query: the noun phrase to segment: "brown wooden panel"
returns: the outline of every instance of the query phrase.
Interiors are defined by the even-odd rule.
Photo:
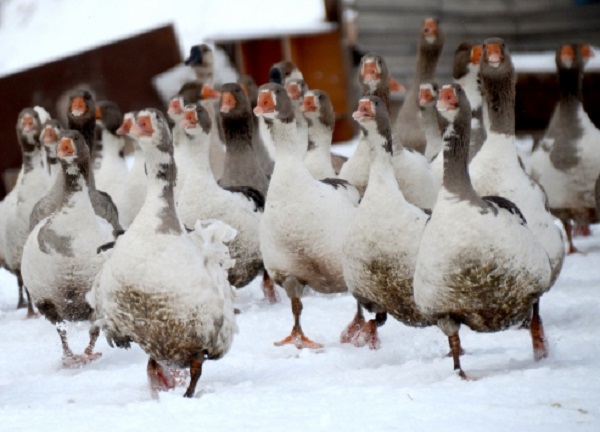
[[[269,77],[269,71],[272,65],[282,59],[282,47],[280,39],[257,39],[235,42],[241,45],[242,57],[242,64],[237,66],[241,73],[252,76],[259,86],[267,82]]]
[[[115,101],[124,112],[145,107],[163,108],[162,103],[151,82],[152,77],[182,62],[179,46],[173,27],[169,25],[113,43],[11,75],[0,78],[0,92],[3,101],[0,105],[0,147],[2,154],[0,158],[0,173],[8,168],[21,166],[21,157],[15,133],[15,125],[19,111],[26,106],[40,105],[56,117],[58,100],[74,87],[84,85],[92,89],[98,99],[107,99]],[[4,187],[0,183],[0,195],[5,196]]]

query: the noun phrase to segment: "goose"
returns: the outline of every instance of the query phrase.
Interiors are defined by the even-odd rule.
[[[394,139],[394,151],[393,162],[397,180],[406,199],[413,204],[423,208],[431,208],[435,202],[440,185],[427,160],[423,155],[411,149],[405,147]],[[384,58],[376,54],[368,54],[363,57],[359,71],[359,82],[361,83],[364,95],[376,95],[386,103],[389,98],[389,72]],[[342,167],[338,177],[351,183],[363,194],[368,183],[370,162],[369,157],[369,147],[365,138],[361,133],[356,150],[349,160]]]
[[[469,100],[472,111],[472,117],[471,140],[469,156],[470,160],[478,153],[486,138],[486,129],[483,123],[483,107],[482,103],[483,99],[481,91],[481,84],[479,75],[482,50],[482,44],[472,44],[465,42],[458,46],[455,52],[453,67],[453,75],[454,81],[462,86]]]
[[[93,351],[99,334],[99,327],[93,324],[90,329],[90,342],[82,355],[75,355],[68,344],[66,326],[66,321],[86,321],[90,319],[93,311],[86,297],[104,260],[97,253],[98,247],[114,240],[112,225],[96,215],[91,203],[88,189],[90,164],[89,150],[83,137],[78,131],[65,131],[61,133],[57,154],[64,173],[63,193],[56,210],[37,224],[28,237],[23,250],[22,267],[23,280],[41,314],[55,326],[61,340],[63,351],[62,364],[66,367],[79,367],[99,358],[101,354]]]
[[[438,183],[441,184],[443,179],[443,141],[442,134],[447,125],[447,121],[438,111],[436,106],[439,90],[438,86],[435,82],[425,81],[420,85],[419,104],[421,111],[421,116],[427,140],[426,157],[431,156],[430,165],[433,173]]]
[[[208,112],[213,123],[215,122],[215,113],[211,103],[220,97],[219,93],[209,86],[198,82],[188,82],[181,87],[177,95],[170,99],[167,113],[173,123],[173,140],[175,151],[174,155],[176,164],[178,168],[178,177],[176,187],[176,199],[184,184],[188,172],[195,169],[189,165],[189,158],[184,149],[179,146],[180,142],[185,139],[180,125],[183,113],[183,109],[187,104],[198,103],[204,100],[204,105]],[[221,143],[219,139],[218,147],[214,141],[214,133],[211,133],[211,165],[215,174],[218,179],[222,174],[222,164],[220,152]],[[216,166],[215,160],[219,161],[219,167]]]
[[[62,126],[58,120],[49,118],[44,122],[42,124],[42,128],[40,134],[40,140],[46,155],[46,165],[48,169],[48,173],[50,177],[49,184],[53,184],[58,175],[61,170],[61,168],[56,155],[56,147],[58,143],[58,136],[62,130]]]
[[[123,121],[123,115],[116,103],[109,101],[99,101],[96,105],[96,124],[100,131],[102,146],[102,154],[101,158],[95,160],[99,165],[94,167],[94,175],[97,188],[107,193],[112,199],[120,215],[119,220],[122,227],[126,228],[121,216],[121,210],[127,203],[124,193],[125,189],[125,184],[128,174],[128,170],[123,152],[125,144],[125,138],[117,133],[118,128],[120,127]]]
[[[435,325],[435,321],[420,311],[414,301],[412,283],[421,235],[429,216],[422,210],[406,201],[398,185],[392,163],[392,142],[389,115],[384,101],[376,96],[367,96],[360,99],[357,110],[352,115],[359,124],[369,146],[370,160],[370,180],[355,216],[351,223],[343,245],[343,274],[349,290],[358,301],[368,310],[376,313],[375,318],[366,322],[350,341],[359,347],[367,343],[371,349],[377,349],[380,345],[377,328],[385,323],[388,313],[405,324],[418,327]]]
[[[204,84],[213,85],[214,73],[214,54],[211,48],[206,44],[199,44],[191,47],[189,57],[184,61],[185,65],[190,66],[196,75],[198,82]]]
[[[313,341],[304,334],[300,322],[302,307],[301,295],[306,284],[319,293],[335,293],[347,291],[341,264],[341,246],[349,225],[356,211],[357,200],[352,201],[347,193],[341,193],[351,186],[340,180],[316,181],[303,163],[307,148],[298,144],[293,105],[284,87],[274,82],[260,86],[258,103],[254,110],[255,114],[264,118],[270,126],[269,130],[276,148],[276,160],[263,215],[260,224],[260,246],[265,267],[275,282],[284,288],[291,301],[294,323],[291,335],[274,345],[294,344],[298,348],[319,348],[323,345]]]
[[[181,143],[190,147],[188,152],[196,169],[188,175],[188,180],[181,192],[177,208],[182,223],[187,227],[193,227],[198,219],[216,219],[224,222],[237,230],[237,235],[228,245],[231,257],[235,260],[235,264],[228,272],[229,283],[237,289],[246,286],[264,269],[259,244],[259,222],[264,206],[264,196],[254,189],[243,187],[226,190],[218,185],[211,170],[209,160],[209,146],[211,123],[207,111],[200,105],[187,105],[184,109],[184,115],[181,126],[185,133],[186,140]],[[268,276],[263,276],[265,296],[270,303],[274,303],[276,299],[274,287]],[[228,99],[225,93],[224,102]]]
[[[33,230],[36,225],[44,218],[55,211],[57,205],[63,195],[64,185],[64,178],[62,173],[62,169],[57,156],[57,148],[60,135],[63,129],[61,125],[58,121],[53,119],[45,122],[40,135],[40,139],[43,145],[46,149],[50,177],[48,183],[50,187],[46,194],[35,204],[31,212],[29,230]]]
[[[124,199],[119,210],[119,216],[123,226],[128,227],[132,222],[138,213],[142,206],[146,195],[147,183],[145,168],[145,164],[143,152],[137,140],[130,133],[130,129],[134,122],[136,112],[132,111],[124,114],[122,123],[116,131],[117,135],[129,137],[132,141],[134,150],[133,157],[133,163],[127,175],[124,186],[123,195]]]
[[[220,117],[221,126],[227,151],[226,151],[223,174],[219,180],[219,185],[223,187],[253,187],[265,197],[269,186],[269,179],[262,169],[257,158],[252,145],[252,131],[253,125],[252,112],[248,98],[238,83],[226,83],[221,88]]]
[[[96,126],[96,104],[94,99],[91,94],[86,90],[75,90],[69,94],[69,101],[67,113],[68,127],[69,130],[77,130],[82,134],[90,150],[90,166],[94,156],[94,149],[96,142],[95,132]],[[92,205],[97,215],[108,221],[113,227],[115,235],[122,231],[119,219],[118,211],[111,197],[106,192],[98,190],[96,187],[93,169],[88,172],[90,179],[88,188]]]
[[[262,139],[259,129],[259,118],[253,115],[253,123],[252,144],[255,154],[264,173],[269,177],[272,175],[274,164],[274,160],[269,153],[269,151]],[[252,77],[248,75],[241,75],[237,81],[248,98],[252,109],[254,109],[257,103],[258,95],[258,86]]]
[[[184,102],[184,106],[190,103],[202,103],[209,114],[212,124],[218,124],[218,113],[215,109],[219,98],[219,92],[212,87],[212,58],[209,64],[198,68],[206,67],[206,70],[210,69],[210,79],[201,79],[184,84],[178,94],[183,97]],[[211,166],[216,177],[219,178],[222,174],[225,155],[224,145],[220,136],[218,128],[213,128],[211,134],[211,139],[210,156]],[[212,50],[209,54],[212,56]]]
[[[550,209],[562,222],[566,232],[569,246],[569,254],[577,251],[572,240],[571,220],[582,226],[598,221],[599,216],[595,211],[594,184],[600,173],[600,131],[591,121],[583,106],[582,92],[583,70],[585,62],[593,53],[587,44],[561,44],[556,53],[556,61],[559,83],[559,101],[543,138],[533,150],[530,160],[530,170],[533,178],[541,184],[547,193]]]
[[[18,307],[24,307],[25,303],[23,293],[27,295],[27,317],[30,318],[35,316],[29,293],[23,283],[21,268],[21,263],[23,248],[29,233],[29,221],[34,205],[43,197],[47,190],[49,177],[47,170],[42,164],[41,146],[39,137],[41,126],[38,113],[31,108],[24,108],[19,114],[16,127],[18,140],[22,151],[22,167],[14,188],[14,198],[7,201],[10,205],[6,207],[5,244],[4,250],[7,267],[17,278],[19,290],[19,298]]]
[[[288,60],[283,60],[272,65],[269,71],[269,82],[279,84],[286,87],[290,80],[295,79],[303,79],[303,74],[295,64]],[[264,117],[258,117],[258,121],[259,133],[270,160],[275,161],[275,144],[272,142],[271,135]],[[272,173],[265,172],[270,175]]]
[[[536,300],[546,290],[551,278],[551,268],[547,253],[528,226],[526,220],[517,206],[505,198],[495,196],[481,197],[471,185],[468,168],[468,157],[470,138],[471,109],[465,92],[457,83],[441,87],[437,108],[450,123],[444,133],[444,175],[443,184],[430,219],[424,229],[417,257],[413,284],[415,302],[422,312],[430,317],[450,340],[455,371],[463,378],[468,378],[460,366],[459,326],[463,324],[478,332],[497,332],[521,322],[533,311],[530,326],[535,360],[548,356],[548,349]]]
[[[515,142],[515,75],[509,49],[501,38],[489,38],[484,41],[480,72],[482,83],[486,98],[489,126],[486,140],[482,147],[471,161],[469,167],[473,186],[479,195],[500,195],[512,201],[522,211],[530,229],[546,251],[550,260],[552,272],[550,283],[545,289],[549,290],[559,276],[565,256],[565,248],[563,236],[548,209],[546,193],[525,171],[518,157]]]
[[[205,360],[215,360],[224,356],[230,348],[237,328],[233,305],[233,291],[227,280],[227,268],[232,264],[223,241],[231,241],[235,233],[233,229],[220,222],[204,225],[200,222],[196,223],[194,232],[188,234],[179,219],[175,206],[173,187],[176,176],[171,133],[164,115],[157,109],[140,110],[130,132],[139,140],[144,152],[148,177],[148,185],[146,199],[142,208],[128,229],[116,242],[94,283],[92,291],[97,321],[103,327],[110,342],[122,347],[129,347],[131,342],[137,343],[149,356],[147,372],[152,394],[157,397],[158,391],[173,387],[174,380],[164,365],[190,368],[190,382],[183,396],[192,398]]]
[[[361,91],[363,96],[374,95],[378,97],[383,101],[389,112],[390,108],[389,99],[390,95],[389,82],[389,72],[385,59],[380,55],[373,53],[367,53],[360,59],[358,78]],[[363,194],[367,186],[369,174],[369,147],[364,137],[361,132],[358,144],[354,152],[348,160],[342,166],[339,173],[339,178],[346,180],[356,187]]]
[[[285,86],[288,95],[292,101],[296,121],[299,145],[306,145],[308,149],[308,124],[302,112],[302,105],[304,96],[308,89],[306,82],[302,79],[290,79]]]
[[[305,166],[315,179],[319,180],[327,178],[336,178],[336,173],[332,165],[331,146],[333,132],[335,125],[335,115],[329,95],[325,91],[319,90],[306,91],[301,108],[302,113],[306,120],[308,128],[308,146],[306,155],[304,159]]]
[[[425,18],[421,30],[417,53],[416,69],[414,79],[406,94],[403,104],[398,113],[393,129],[394,151],[398,145],[415,150],[423,154],[426,148],[425,135],[419,117],[418,95],[420,83],[425,80],[433,80],[438,61],[444,46],[445,37],[436,18]]]

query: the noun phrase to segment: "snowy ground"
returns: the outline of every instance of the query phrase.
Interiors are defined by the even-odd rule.
[[[281,290],[282,302],[272,306],[263,302],[259,281],[239,291],[238,306],[243,312],[237,317],[240,331],[229,354],[224,359],[206,364],[194,399],[183,399],[184,387],[160,395],[159,401],[151,399],[145,372],[147,357],[137,346],[129,350],[111,349],[102,337],[98,345],[103,358],[79,370],[62,369],[60,343],[53,326],[44,319],[24,320],[25,310],[16,310],[16,280],[2,269],[0,279],[0,431],[203,430],[318,431],[343,430],[347,432],[381,430],[430,431],[437,429],[447,431],[599,431],[600,423],[600,225],[594,225],[591,238],[578,238],[576,242],[582,253],[568,257],[557,285],[542,300],[542,314],[550,344],[551,357],[538,363],[533,360],[529,332],[516,329],[494,334],[477,334],[463,327],[461,337],[467,353],[462,359],[463,369],[475,380],[463,381],[453,373],[446,340],[437,328],[417,329],[406,327],[391,319],[381,330],[382,348],[377,351],[339,344],[339,335],[354,313],[354,303],[350,295],[309,295],[304,298],[303,326],[308,336],[326,345],[322,351],[298,350],[292,347],[276,348],[272,343],[287,335],[293,324],[288,300]],[[83,325],[71,325],[72,347],[81,352],[87,342],[87,328]]]

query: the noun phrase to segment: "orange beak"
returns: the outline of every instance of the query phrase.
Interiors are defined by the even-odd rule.
[[[502,62],[503,58],[502,50],[500,44],[489,44],[486,46],[487,56],[487,62],[492,66],[496,67]]]
[[[169,103],[168,109],[168,113],[172,115],[177,115],[182,114],[183,111],[181,101],[179,97],[174,97]]]
[[[220,93],[212,88],[206,85],[203,85],[201,94],[201,98],[202,100],[209,99],[217,99],[220,97]]]
[[[437,25],[436,20],[432,18],[427,18],[429,19],[425,19],[422,29],[422,34],[427,38],[430,43],[437,39],[438,33],[438,29]]]
[[[127,135],[130,131],[132,125],[132,121],[130,118],[126,118],[117,130],[116,133],[121,136],[123,135]]]
[[[376,62],[372,60],[364,62],[362,69],[362,75],[364,80],[367,81],[367,80],[376,81],[380,79],[381,73],[380,69],[378,67]]]
[[[130,133],[136,137],[139,138],[143,136],[150,137],[154,131],[152,125],[151,121],[148,115],[139,115],[136,122],[131,126]]]
[[[224,113],[228,113],[232,110],[236,108],[237,102],[234,96],[231,92],[224,92],[221,97],[221,104],[220,111]]]
[[[35,128],[35,122],[33,116],[29,115],[30,114],[25,114],[22,118],[21,123],[21,127],[23,132],[32,132]]]
[[[302,106],[301,107],[301,111],[304,112],[317,112],[318,107],[317,106],[315,102],[315,98],[312,94],[304,97]]]
[[[389,81],[389,85],[390,91],[395,92],[405,92],[406,90],[405,86],[399,83],[395,78],[391,77],[390,77]]]
[[[301,92],[300,87],[297,83],[290,83],[287,88],[287,92],[289,97],[294,101],[299,100],[301,96]]]
[[[572,46],[570,45],[564,45],[561,47],[560,54],[560,58],[562,63],[570,65],[574,60],[575,56],[575,54]]]
[[[372,119],[376,117],[372,109],[371,101],[367,100],[360,100],[357,109],[351,116],[357,121],[362,121],[366,119]]]
[[[41,138],[44,143],[44,144],[49,145],[57,141],[58,137],[56,131],[53,127],[49,126],[46,126],[43,130],[41,136]]]
[[[420,88],[419,95],[419,104],[422,106],[432,102],[434,99],[434,97],[430,89],[426,88]]]
[[[455,91],[452,87],[444,87],[440,92],[437,104],[438,111],[444,111],[453,110],[458,107],[458,100]]]
[[[57,156],[61,158],[72,156],[76,153],[75,152],[74,144],[71,138],[67,138],[65,137],[60,140],[57,150]]]
[[[181,123],[181,127],[184,129],[189,129],[194,128],[198,125],[198,121],[197,116],[195,110],[185,110],[183,119],[182,119]]]
[[[72,99],[71,108],[71,113],[76,116],[80,116],[85,114],[87,111],[87,106],[83,97],[76,97]]]
[[[480,63],[483,50],[483,46],[481,45],[476,45],[472,48],[471,53],[471,60],[470,58],[471,63],[476,65]]]
[[[259,95],[257,105],[254,109],[254,114],[258,115],[266,113],[273,113],[275,110],[275,103],[271,94],[269,91],[262,91]]]

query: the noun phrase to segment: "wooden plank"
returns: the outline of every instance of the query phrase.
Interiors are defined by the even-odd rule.
[[[54,116],[58,113],[64,115],[65,106],[60,104],[71,89],[83,85],[92,89],[98,99],[107,99],[115,101],[123,112],[144,107],[163,108],[161,100],[152,85],[151,78],[182,62],[179,46],[173,27],[169,25],[135,36],[20,72],[0,78],[0,93],[4,99],[0,106],[0,136],[4,137],[0,144],[3,156],[0,160],[0,172],[12,167],[19,167],[21,163],[21,155],[16,137],[15,126],[19,111],[24,107],[38,105],[42,106]],[[0,195],[5,196],[4,187],[0,184]]]

